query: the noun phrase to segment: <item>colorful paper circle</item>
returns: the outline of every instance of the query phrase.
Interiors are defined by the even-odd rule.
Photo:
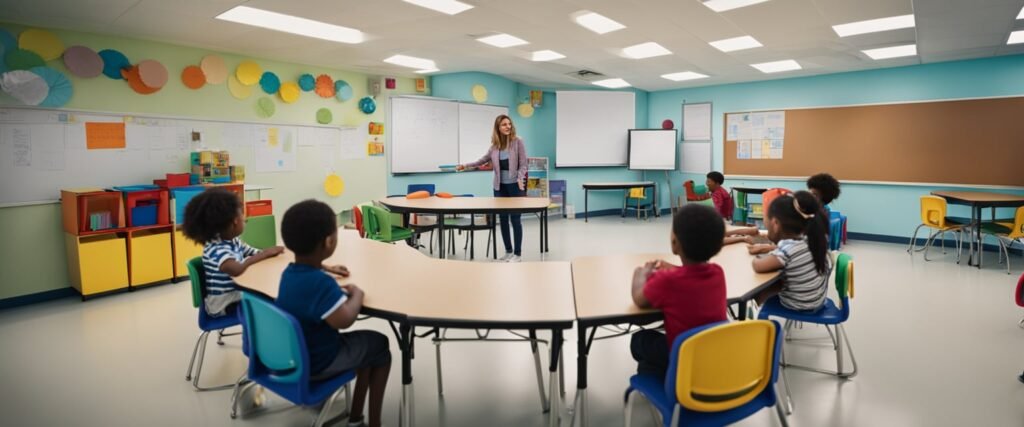
[[[160,89],[167,83],[169,77],[166,67],[158,61],[154,60],[145,60],[136,65],[137,66],[140,78],[143,84],[151,88]]]
[[[348,100],[352,98],[353,94],[353,88],[346,81],[342,80],[337,80],[334,84],[335,94],[336,98],[343,102]]]
[[[488,96],[487,89],[482,85],[477,84],[473,86],[471,90],[472,98],[478,103],[482,103],[486,101]]]
[[[131,65],[127,57],[122,53],[116,50],[110,49],[105,49],[97,53],[103,61],[103,74],[108,77],[115,80],[122,79],[123,76],[121,71],[131,66]]]
[[[8,32],[6,30],[0,29],[0,46],[2,46],[2,50],[5,51],[13,50],[18,48],[18,44],[16,38]]]
[[[235,98],[241,100],[249,98],[252,94],[253,90],[253,86],[247,86],[238,81],[235,75],[230,75],[227,80],[228,89],[231,95]]]
[[[28,70],[13,70],[3,74],[0,78],[0,88],[9,95],[28,105],[38,105],[45,100],[48,95],[49,88],[45,80],[38,75]]]
[[[45,62],[40,55],[34,52],[18,48],[7,50],[6,49],[4,57],[8,70],[28,70],[35,67],[45,66]]]
[[[280,80],[277,75],[272,72],[267,71],[263,73],[260,79],[260,85],[263,91],[268,94],[273,94],[277,93],[280,88],[281,84]]]
[[[160,88],[153,88],[143,83],[139,74],[139,68],[137,65],[121,70],[122,76],[128,83],[132,90],[140,94],[146,95],[154,93],[160,90]]]
[[[46,61],[56,59],[60,57],[64,50],[63,42],[53,33],[45,30],[37,29],[29,29],[22,32],[19,36],[19,47],[36,53]]]
[[[359,107],[362,112],[366,114],[371,114],[375,112],[376,108],[376,104],[373,98],[369,97],[363,97],[359,103]]]
[[[323,98],[330,98],[335,95],[333,79],[329,75],[323,74],[316,77],[315,88],[315,93]]]
[[[300,76],[298,80],[299,87],[304,91],[308,92],[314,90],[316,81],[315,77],[308,73]]]
[[[532,105],[528,103],[523,103],[517,106],[517,112],[521,117],[526,118],[532,117],[534,113],[534,109]]]
[[[72,96],[73,92],[72,82],[62,73],[50,67],[35,67],[29,71],[39,76],[45,81],[49,88],[47,96],[39,105],[45,107],[60,107],[66,104]]]
[[[200,62],[200,67],[205,77],[205,83],[212,84],[219,84],[224,83],[227,77],[227,68],[222,57],[215,55],[205,55]]]
[[[299,99],[301,91],[296,83],[292,82],[287,82],[282,84],[281,84],[279,89],[278,94],[283,101],[290,104],[295,102]]]
[[[199,66],[191,65],[184,68],[181,75],[181,79],[184,85],[190,89],[199,89],[205,85],[207,81],[207,78],[203,70]]]
[[[246,86],[251,86],[259,82],[262,72],[262,68],[256,63],[252,61],[242,61],[236,70],[236,77],[240,83]]]
[[[327,108],[320,108],[316,113],[316,119],[318,123],[323,124],[327,124],[331,123],[333,119],[333,115],[331,111]]]
[[[257,113],[260,117],[267,118],[273,116],[276,110],[276,107],[272,99],[268,97],[261,97],[257,102],[256,107]]]
[[[338,197],[343,193],[344,189],[344,182],[341,177],[336,174],[331,174],[326,177],[324,184],[324,189],[327,194],[332,197]]]
[[[85,78],[90,78],[99,76],[103,70],[103,59],[92,49],[86,46],[76,45],[68,48],[63,54],[63,61],[65,65],[72,74],[78,77]]]

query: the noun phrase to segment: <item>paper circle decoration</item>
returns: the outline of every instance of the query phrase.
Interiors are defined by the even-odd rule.
[[[206,76],[202,69],[199,66],[191,65],[184,68],[182,72],[181,77],[183,84],[190,89],[198,89],[204,86],[207,80]]]
[[[137,65],[121,70],[122,76],[128,83],[132,90],[140,94],[147,95],[157,92],[160,88],[155,88],[147,86],[142,80],[139,73],[139,68]]]
[[[517,112],[521,117],[526,118],[532,117],[534,113],[534,109],[532,105],[528,103],[521,103],[517,108]]]
[[[662,123],[662,129],[668,130],[670,129],[674,129],[674,123],[673,121],[669,119],[665,119]]]
[[[337,99],[343,102],[348,100],[352,98],[353,94],[353,90],[351,86],[345,80],[339,80],[334,83],[335,95]]]
[[[97,53],[103,61],[103,74],[109,78],[117,80],[123,78],[121,71],[131,66],[130,62],[124,54],[116,50],[110,49],[105,49]]]
[[[293,82],[288,82],[281,84],[278,93],[283,101],[290,104],[296,102],[299,98],[301,92],[297,84]]]
[[[63,61],[65,65],[72,74],[78,77],[85,78],[90,78],[99,76],[103,70],[103,61],[97,53],[90,48],[79,45],[68,47],[63,54]]]
[[[141,80],[147,87],[158,89],[162,88],[168,82],[168,72],[165,66],[161,63],[155,60],[145,60],[137,64],[138,71]]]
[[[315,87],[316,79],[312,75],[307,73],[300,76],[298,80],[298,85],[302,90],[307,92],[312,91]]]
[[[261,97],[257,102],[256,107],[257,113],[260,117],[267,118],[273,116],[276,110],[276,107],[272,99],[268,97]]]
[[[64,46],[60,39],[55,35],[48,31],[37,29],[29,29],[22,32],[19,36],[19,47],[36,53],[46,61],[59,58],[64,50]]]
[[[18,44],[16,39],[8,32],[6,30],[0,29],[0,47],[3,47],[0,50],[6,51],[13,50],[18,48]]]
[[[374,113],[376,109],[376,105],[374,99],[370,97],[363,97],[359,102],[359,107],[362,112],[366,114],[370,114]]]
[[[331,174],[327,176],[324,182],[324,190],[329,196],[336,197],[340,196],[344,190],[344,183],[341,177],[336,174]]]
[[[316,113],[316,119],[318,123],[323,124],[329,124],[333,119],[332,111],[326,108],[320,108]]]
[[[220,56],[214,55],[205,55],[200,62],[200,67],[205,77],[205,83],[212,84],[219,84],[224,83],[227,77],[227,70],[224,61]]]
[[[70,99],[73,93],[73,88],[69,79],[62,73],[50,67],[35,67],[29,71],[39,76],[45,81],[49,88],[47,96],[39,105],[46,107],[60,107],[66,104]]]
[[[242,100],[246,99],[252,95],[253,90],[252,86],[247,86],[238,81],[235,75],[228,76],[227,83],[228,89],[230,93],[233,97],[237,99]]]
[[[329,98],[335,95],[333,80],[329,75],[323,74],[316,77],[315,88],[315,93],[323,98]]]
[[[235,73],[236,77],[240,83],[246,86],[251,86],[259,82],[262,72],[261,66],[252,61],[243,61],[237,68]]]
[[[473,99],[478,103],[482,103],[486,101],[488,96],[487,89],[482,85],[477,84],[472,87],[471,92]]]
[[[45,61],[39,55],[34,52],[22,49],[15,48],[5,52],[4,59],[8,69],[11,70],[28,70],[35,67],[45,66]]]
[[[259,81],[261,87],[264,92],[268,94],[275,94],[280,88],[281,84],[280,80],[277,75],[272,72],[267,71],[263,73]]]
[[[9,95],[28,105],[38,105],[45,100],[48,95],[49,88],[45,80],[37,74],[27,70],[14,70],[4,73],[0,78],[0,88]]]

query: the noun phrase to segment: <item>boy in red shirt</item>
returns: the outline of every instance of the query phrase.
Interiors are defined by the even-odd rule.
[[[722,219],[714,209],[704,205],[688,204],[679,209],[674,216],[671,237],[672,254],[679,255],[682,265],[678,266],[662,261],[651,261],[635,270],[632,285],[632,297],[635,304],[642,308],[657,308],[663,312],[666,335],[654,330],[646,330],[633,334],[631,341],[631,351],[634,359],[638,361],[638,373],[648,373],[664,376],[669,363],[668,359],[672,343],[678,335],[692,328],[710,323],[726,320],[726,288],[724,272],[720,266],[707,261],[719,252],[722,246],[725,229]]]
[[[701,200],[712,199],[716,210],[726,221],[731,221],[733,215],[734,203],[729,191],[725,190],[722,186],[724,182],[724,175],[716,171],[712,171],[707,174],[706,185],[708,192],[702,195],[697,195],[697,200]]]

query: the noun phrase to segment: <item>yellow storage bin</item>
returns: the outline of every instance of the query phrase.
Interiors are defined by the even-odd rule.
[[[65,233],[65,240],[68,257],[69,275],[72,286],[80,292],[83,297],[124,288],[129,286],[127,252],[125,238],[113,233],[78,237]]]
[[[170,229],[163,229],[132,231],[129,236],[129,260],[130,282],[132,286],[137,286],[171,279],[173,275],[173,263],[171,245],[171,234]]]
[[[174,240],[175,262],[175,277],[188,277],[187,263],[191,259],[202,255],[203,246],[192,241],[185,237],[182,230],[175,230],[173,236]]]

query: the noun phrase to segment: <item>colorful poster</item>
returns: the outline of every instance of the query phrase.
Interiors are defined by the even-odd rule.
[[[749,141],[751,146],[751,159],[762,159],[762,144],[758,141]]]
[[[770,148],[769,159],[782,159],[783,155],[784,141],[780,139],[770,140]]]
[[[85,122],[86,136],[86,147],[91,150],[96,149],[122,149],[126,148],[125,126],[123,122],[119,123]]]
[[[290,128],[260,127],[253,133],[256,138],[252,171],[257,172],[284,172],[296,170],[296,143],[294,130]]]
[[[749,140],[741,140],[737,142],[737,159],[751,159],[751,144]]]

